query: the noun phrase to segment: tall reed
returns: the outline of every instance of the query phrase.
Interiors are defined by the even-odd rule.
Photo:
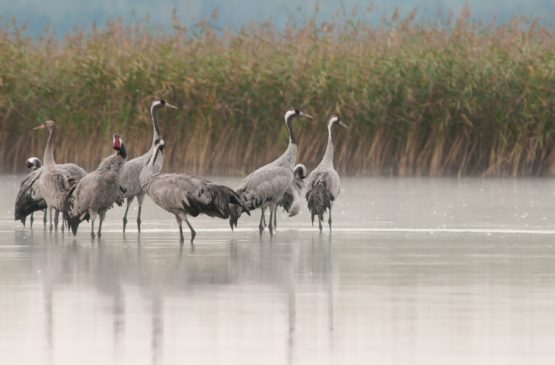
[[[176,21],[171,32],[153,31],[143,24],[128,26],[113,22],[104,30],[76,31],[61,40],[49,35],[34,40],[14,25],[3,25],[0,34],[0,170],[8,172],[22,171],[25,159],[32,155],[41,156],[47,137],[30,129],[46,119],[53,119],[60,125],[56,153],[58,162],[73,161],[91,170],[110,149],[109,138],[114,131],[124,135],[131,158],[145,152],[151,141],[149,106],[153,98],[165,98],[183,109],[160,112],[162,134],[167,143],[166,170],[206,174],[243,174],[277,157],[288,144],[282,113],[292,105],[314,115],[314,122],[298,121],[299,149],[298,160],[313,168],[324,153],[326,139],[326,118],[335,112],[353,126],[348,130],[337,130],[336,167],[342,173],[362,175],[438,176],[466,175],[511,176],[550,175],[555,167],[554,118],[555,96],[555,32],[518,19],[500,26],[470,22],[467,14],[446,25],[416,23],[413,14],[404,19],[393,18],[378,27],[354,19],[342,26],[312,22],[278,31],[269,25],[256,25],[237,31],[216,32],[206,25],[188,29]]]

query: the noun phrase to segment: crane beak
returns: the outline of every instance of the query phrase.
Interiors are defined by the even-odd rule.
[[[167,102],[166,101],[165,106],[173,109],[179,109],[178,107]]]
[[[349,126],[345,123],[343,121],[339,121],[339,125],[347,129],[349,129]]]
[[[42,124],[38,126],[34,128],[32,129],[34,130],[43,129],[45,128],[45,124]]]
[[[299,116],[300,115],[302,117],[304,117],[308,119],[313,119],[313,117],[308,114],[304,113],[305,112],[300,112]]]

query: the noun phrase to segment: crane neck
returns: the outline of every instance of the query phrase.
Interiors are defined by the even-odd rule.
[[[125,144],[122,143],[119,150],[117,151],[117,155],[125,159],[127,158],[127,153],[126,149]]]
[[[333,159],[334,149],[332,133],[332,125],[328,126],[328,140],[326,149],[322,162],[326,162],[332,165],[333,167]]]
[[[157,175],[161,172],[164,160],[164,156],[163,152],[156,148],[153,152],[149,160],[142,170],[140,174],[139,180],[142,188],[148,181],[152,176]]]
[[[153,127],[153,146],[157,138],[158,140],[161,136],[160,135],[160,131],[158,121],[158,109],[159,109],[158,105],[153,105],[151,108],[151,115]]]
[[[296,145],[297,143],[296,135],[293,128],[292,123],[294,119],[291,115],[287,120],[286,118],[286,125],[288,129],[289,136],[289,140],[290,144],[292,144]]]
[[[54,151],[54,144],[56,133],[56,128],[57,127],[53,126],[49,129],[49,135],[44,153],[43,159],[44,161],[44,165],[47,166],[51,167],[56,165],[56,164],[53,151]]]

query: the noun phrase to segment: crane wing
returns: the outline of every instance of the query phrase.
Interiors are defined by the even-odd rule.
[[[248,209],[255,209],[267,202],[272,201],[278,201],[290,185],[293,179],[293,175],[291,170],[282,166],[276,166],[268,165],[255,171],[245,178],[238,187],[237,192]]]
[[[25,217],[35,211],[46,209],[46,203],[40,194],[39,181],[42,169],[38,169],[26,175],[20,185],[20,189],[16,198],[14,213],[15,211],[15,220],[21,220],[24,224]]]

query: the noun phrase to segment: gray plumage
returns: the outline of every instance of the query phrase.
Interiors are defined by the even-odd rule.
[[[56,165],[53,152],[56,133],[56,126],[53,121],[49,120],[34,129],[49,129],[49,135],[44,154],[42,171],[38,180],[41,194],[45,201],[50,213],[50,231],[52,231],[52,209],[56,209],[55,226],[57,231],[58,219],[58,212],[63,210],[64,203],[67,195],[70,189],[77,181],[57,165]],[[62,232],[64,228],[62,224]]]
[[[91,220],[91,237],[95,238],[94,229],[94,222],[98,214],[100,219],[98,233],[100,239],[102,225],[107,210],[109,210],[121,195],[120,184],[120,173],[126,159],[126,149],[119,135],[114,135],[114,149],[117,151],[103,160],[95,171],[93,171],[81,179],[78,184],[71,189],[65,202],[64,217],[75,236],[79,225],[84,220]],[[124,202],[120,199],[120,205]]]
[[[333,155],[334,149],[332,135],[332,127],[335,122],[347,128],[346,124],[341,121],[337,116],[331,116],[328,122],[328,142],[325,154],[321,162],[311,173],[307,179],[306,185],[307,187],[306,199],[308,203],[308,208],[311,214],[312,223],[314,223],[314,217],[318,216],[319,229],[322,230],[323,214],[329,209],[329,218],[328,222],[331,231],[332,221],[332,214],[331,212],[333,203],[338,197],[340,193],[340,181],[338,173],[335,170],[333,164]]]
[[[42,166],[42,162],[36,157],[31,157],[26,162],[26,167],[32,170],[24,178],[20,184],[20,188],[15,203],[14,215],[15,220],[20,220],[23,225],[25,226],[27,216],[31,215],[30,225],[32,229],[33,219],[33,212],[39,210],[44,211],[45,215],[44,224],[46,224],[46,203],[40,194],[38,179],[41,173],[36,171]]]
[[[124,192],[122,197],[127,199],[127,204],[123,219],[123,231],[125,232],[127,221],[127,215],[131,204],[136,196],[139,207],[137,219],[137,227],[140,234],[142,204],[143,204],[145,193],[141,188],[139,179],[141,172],[155,149],[155,142],[162,138],[160,133],[157,114],[159,109],[166,107],[177,109],[178,108],[162,100],[152,102],[151,109],[150,109],[153,127],[153,141],[151,147],[148,152],[125,163],[121,172],[120,181]]]
[[[241,204],[239,197],[231,188],[222,185],[218,185],[200,177],[180,173],[164,174],[160,173],[164,158],[163,153],[164,143],[162,139],[156,146],[155,152],[143,170],[140,177],[141,187],[157,205],[174,215],[179,226],[180,234],[180,243],[184,242],[182,227],[182,221],[186,222],[191,232],[191,243],[193,243],[196,233],[188,220],[188,216],[196,217],[200,214],[223,219],[229,218],[232,207],[236,204]]]
[[[293,180],[288,188],[281,198],[278,202],[278,206],[283,207],[285,211],[289,214],[289,217],[293,217],[299,213],[301,208],[300,201],[301,197],[301,193],[304,187],[304,180],[307,175],[307,171],[306,167],[302,164],[297,164],[294,169],[294,176]]]
[[[33,170],[25,176],[20,185],[20,189],[17,196],[15,204],[15,220],[20,220],[25,226],[26,217],[31,214],[31,227],[33,222],[33,212],[40,210],[45,211],[44,224],[46,224],[46,211],[47,205],[41,193],[39,183],[39,179],[42,172],[42,163],[40,159],[33,157],[26,161],[26,166]],[[86,175],[86,171],[77,165],[72,163],[55,165],[67,174],[69,183],[76,182]]]
[[[264,228],[263,222],[265,209],[270,207],[270,221],[269,228],[271,234],[275,225],[275,221],[274,217],[277,209],[277,203],[282,197],[287,190],[293,180],[293,170],[296,162],[297,146],[296,136],[292,127],[292,123],[295,118],[300,117],[313,118],[307,114],[295,109],[290,109],[285,114],[285,122],[288,129],[289,137],[289,145],[285,152],[276,160],[256,170],[241,181],[236,191],[245,207],[250,210],[261,208],[261,218],[259,228],[261,233]],[[234,206],[230,219],[230,225],[232,229],[237,226],[237,222],[243,210],[238,206]]]

